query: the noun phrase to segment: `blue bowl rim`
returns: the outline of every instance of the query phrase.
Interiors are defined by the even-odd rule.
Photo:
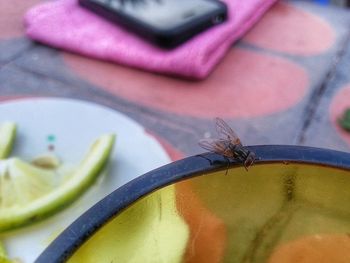
[[[85,241],[102,226],[119,213],[139,199],[148,194],[156,190],[179,181],[208,173],[227,169],[227,167],[242,166],[240,162],[233,160],[228,164],[226,159],[220,155],[213,153],[203,153],[173,162],[151,171],[131,181],[119,188],[98,202],[83,214],[61,233],[43,252],[37,259],[35,263],[45,263],[50,262],[54,263],[65,262],[79,247]],[[246,146],[247,149],[254,152],[258,158],[255,163],[257,164],[268,163],[300,163],[315,164],[337,168],[341,169],[350,170],[350,153],[313,147],[286,145],[261,145],[257,146]]]

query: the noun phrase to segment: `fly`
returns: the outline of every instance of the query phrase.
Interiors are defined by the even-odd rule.
[[[199,145],[203,148],[211,152],[213,152],[223,156],[226,158],[240,161],[244,166],[246,170],[253,164],[256,158],[255,153],[245,148],[236,134],[232,129],[225,121],[220,118],[215,118],[216,126],[216,130],[219,137],[215,139],[204,139],[199,142]]]

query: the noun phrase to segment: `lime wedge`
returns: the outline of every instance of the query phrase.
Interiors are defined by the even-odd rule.
[[[10,260],[8,257],[4,247],[2,243],[0,241],[0,263],[14,263],[15,261]]]
[[[41,168],[25,162],[18,158],[12,158],[4,160],[0,160],[0,232],[8,230],[31,223],[52,214],[71,203],[85,191],[96,179],[107,162],[113,147],[116,136],[111,134],[102,136],[94,142],[85,157],[74,172],[69,177],[57,176],[56,170],[49,170]]]
[[[16,124],[11,122],[6,122],[1,124],[0,125],[0,159],[6,158],[9,154],[12,148],[16,134]]]
[[[9,154],[11,152],[14,141],[16,134],[16,124],[11,122],[5,122],[7,123],[0,124],[0,159],[6,158]],[[14,262],[9,259],[8,259],[6,251],[1,241],[0,242],[0,263],[10,263]]]
[[[0,263],[15,263],[15,261],[13,261],[4,256],[1,256],[0,254]]]

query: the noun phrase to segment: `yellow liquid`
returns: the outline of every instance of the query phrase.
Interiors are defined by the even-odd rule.
[[[188,228],[176,210],[174,185],[153,193],[127,209],[121,214],[103,227],[89,240],[70,258],[69,263],[108,263],[125,262],[135,263],[139,262],[150,263],[163,262],[176,263],[181,262],[188,240]]]
[[[184,263],[208,262],[213,263],[284,263],[288,261],[280,255],[296,255],[310,247],[315,237],[324,237],[324,244],[329,247],[331,242],[338,243],[341,239],[347,249],[346,233],[350,233],[350,171],[317,165],[272,163],[254,165],[247,171],[243,168],[231,168],[226,176],[226,170],[189,179],[156,191],[127,209],[102,228],[75,253],[69,262],[101,262]],[[327,258],[321,255],[326,249],[317,249],[318,258]],[[346,256],[340,248],[340,256]],[[343,263],[343,261],[332,261],[332,263]],[[314,261],[304,261],[308,263],[314,263]]]

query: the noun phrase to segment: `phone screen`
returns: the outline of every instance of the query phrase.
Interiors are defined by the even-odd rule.
[[[164,30],[168,30],[182,25],[188,23],[191,19],[200,17],[206,14],[210,13],[218,8],[218,3],[212,0],[92,0],[98,3],[108,4],[110,8],[116,10],[116,11],[134,19],[158,29]]]

